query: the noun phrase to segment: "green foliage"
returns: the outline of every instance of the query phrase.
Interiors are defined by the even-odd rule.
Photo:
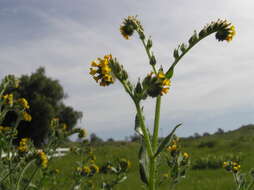
[[[14,90],[10,88],[6,92],[13,92],[17,98],[24,97],[29,102],[30,106],[30,113],[32,117],[32,121],[30,122],[22,121],[20,124],[18,129],[19,133],[19,139],[25,137],[31,138],[36,146],[40,145],[44,142],[49,132],[49,127],[51,119],[56,117],[59,118],[61,123],[65,123],[67,126],[67,130],[72,129],[76,124],[78,120],[82,117],[82,113],[75,110],[71,107],[64,105],[63,100],[66,96],[64,92],[63,88],[58,81],[46,76],[44,68],[40,68],[30,75],[25,75],[21,76],[20,81],[20,87]],[[8,125],[14,121],[17,116],[14,112],[10,112],[5,118],[4,125]]]

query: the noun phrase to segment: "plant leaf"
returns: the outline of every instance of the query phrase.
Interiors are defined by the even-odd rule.
[[[157,151],[154,156],[154,157],[159,156],[157,155],[165,149],[163,148],[166,148],[169,144],[171,141],[173,135],[177,128],[182,125],[181,123],[177,125],[176,125],[169,135],[163,139],[163,140],[160,144]]]
[[[149,173],[149,158],[146,150],[145,143],[142,139],[141,149],[140,147],[139,156],[139,166],[140,178],[144,183],[148,185]]]
[[[143,130],[142,132],[140,117],[139,119],[138,114],[136,114],[135,119],[135,130],[139,135],[143,136]],[[144,121],[143,111],[143,107],[142,109],[142,115]]]

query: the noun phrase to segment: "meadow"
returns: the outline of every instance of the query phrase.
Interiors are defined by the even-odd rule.
[[[197,138],[187,138],[181,139],[183,150],[191,154],[191,163],[202,157],[207,157],[207,155],[211,155],[219,157],[222,157],[229,154],[241,155],[242,159],[241,163],[241,171],[247,172],[254,167],[254,125],[247,125],[236,130],[220,134],[216,134],[208,136],[204,136]],[[138,166],[138,159],[137,157],[140,144],[137,142],[106,142],[102,144],[93,146],[97,160],[98,165],[105,162],[107,160],[113,160],[117,158],[126,158],[130,160],[133,165],[128,173],[128,180],[116,186],[115,190],[138,190],[143,188],[139,177]],[[190,169],[187,174],[186,178],[181,181],[176,187],[177,190],[229,190],[234,188],[233,178],[231,174],[224,169],[223,169],[221,164],[221,168],[215,169]],[[55,159],[51,166],[51,167],[60,169],[60,172],[57,185],[50,188],[57,190],[69,190],[71,185],[71,179],[72,175],[71,171],[75,170],[76,163],[80,158],[73,153],[70,153],[63,157]],[[167,172],[167,168],[164,161],[164,164],[159,166],[159,171]],[[213,143],[213,147],[205,146],[200,146],[200,144],[207,144],[207,142]],[[165,184],[158,189],[164,190],[169,189],[167,185]]]

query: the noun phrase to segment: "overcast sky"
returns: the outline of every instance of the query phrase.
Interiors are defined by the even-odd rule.
[[[254,19],[254,1],[248,0],[241,1],[237,0],[187,0],[86,0],[0,0],[0,77],[10,74],[20,75],[33,73],[40,66],[45,67],[48,76],[59,80],[69,97],[64,102],[83,112],[84,116],[82,120],[78,125],[87,129],[90,133],[94,132],[105,139],[112,137],[119,140],[134,133],[134,106],[118,82],[106,88],[98,86],[88,74],[91,61],[108,53],[112,53],[128,71],[132,81],[136,82],[138,77],[143,77],[151,70],[145,52],[136,36],[127,41],[119,34],[119,26],[124,18],[130,15],[138,15],[144,27],[146,34],[152,36],[154,44],[154,51],[158,61],[158,66],[162,64],[165,69],[169,67],[173,60],[171,51],[182,42],[187,42],[194,30],[199,30],[206,24],[219,18],[227,19],[236,26],[237,34],[231,43],[216,41],[214,35],[205,39],[194,48],[182,60],[176,68],[169,95],[163,96],[160,135],[164,136],[178,123],[183,123],[183,127],[177,131],[177,135],[184,136],[192,135],[193,133],[214,132],[219,128],[226,130],[236,129],[242,125],[254,122],[254,79],[253,49]],[[144,104],[147,124],[151,127],[153,116],[155,99],[150,99]]]

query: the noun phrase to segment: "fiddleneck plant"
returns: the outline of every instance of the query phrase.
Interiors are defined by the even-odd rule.
[[[123,37],[128,40],[136,32],[145,49],[148,58],[148,62],[151,67],[151,71],[143,80],[139,79],[135,85],[129,80],[127,72],[122,65],[120,65],[117,59],[110,54],[103,57],[105,58],[99,58],[91,63],[90,73],[96,82],[101,86],[108,86],[112,84],[117,80],[120,82],[125,90],[131,98],[136,108],[135,130],[140,136],[142,140],[139,155],[140,176],[141,180],[146,184],[148,190],[155,190],[158,184],[157,181],[157,158],[171,143],[175,131],[181,124],[174,127],[170,134],[163,139],[160,144],[158,134],[160,123],[160,109],[162,96],[168,93],[172,78],[174,73],[174,69],[184,55],[201,40],[214,33],[215,33],[215,38],[219,41],[231,41],[235,35],[235,28],[232,24],[225,20],[218,20],[207,25],[199,32],[195,31],[188,41],[188,44],[181,43],[173,52],[174,61],[169,68],[165,69],[161,66],[158,69],[156,58],[152,50],[153,44],[151,37],[147,38],[144,32],[144,29],[137,17],[138,16],[130,16],[125,19],[120,27],[120,31]],[[151,133],[147,127],[146,127],[143,110],[142,102],[150,97],[156,98],[155,112],[153,130]],[[183,159],[182,155],[179,159]]]

